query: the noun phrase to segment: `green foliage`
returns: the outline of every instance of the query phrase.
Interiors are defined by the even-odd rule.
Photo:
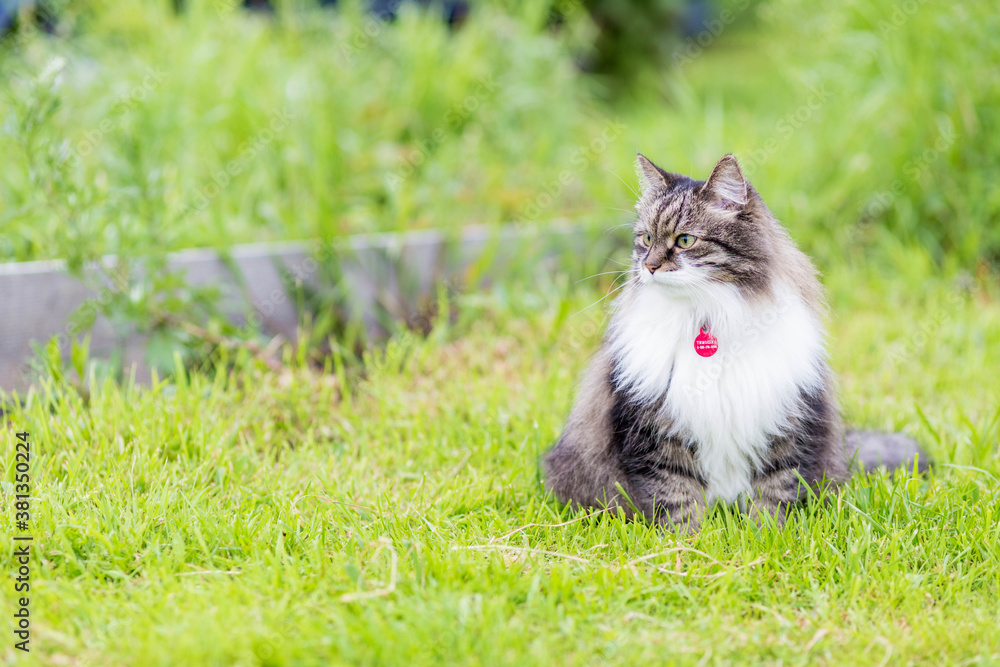
[[[845,243],[918,244],[938,263],[950,256],[966,261],[1000,259],[997,191],[992,185],[1000,175],[995,159],[997,129],[1000,124],[1000,85],[989,64],[1000,58],[1000,44],[990,36],[1000,29],[1000,19],[988,3],[888,2],[874,4],[860,1],[831,4],[820,18],[811,2],[780,0],[767,6],[777,27],[791,29],[794,25],[801,41],[778,45],[781,60],[799,64],[802,81],[810,77],[828,87],[831,99],[820,120],[826,140],[808,129],[795,143],[810,153],[811,168],[801,173],[800,189],[813,193],[815,209],[828,210]]]
[[[204,356],[205,341],[179,325],[192,322],[219,337],[256,338],[257,328],[233,329],[213,301],[212,289],[192,288],[167,262],[166,251],[195,246],[227,247],[238,242],[315,238],[329,241],[348,233],[547,219],[597,208],[597,193],[584,190],[582,177],[603,167],[609,144],[591,150],[587,130],[601,119],[562,42],[483,6],[460,31],[450,32],[434,13],[422,14],[407,6],[394,23],[379,22],[350,4],[337,13],[286,5],[273,19],[245,13],[232,4],[195,5],[179,17],[164,6],[130,2],[91,5],[67,15],[62,30],[68,40],[35,33],[4,43],[0,73],[11,85],[0,109],[5,119],[0,148],[7,157],[0,183],[0,259],[61,258],[100,295],[74,316],[72,333],[86,331],[101,313],[124,335],[136,331],[150,336],[146,361],[166,372],[172,367],[173,349],[182,345],[189,360]],[[332,291],[301,302],[311,345],[352,327],[331,314],[344,311],[336,283]],[[115,262],[100,260],[114,252]]]
[[[636,69],[637,64],[657,65],[666,61],[681,40],[681,28],[687,3],[682,0],[633,0],[626,2],[616,2],[612,0],[584,0],[584,4],[597,30],[593,51],[589,67],[597,72],[627,77]]]
[[[881,2],[816,3],[800,0],[730,1],[700,35],[670,45],[667,55],[633,58],[639,84],[608,103],[597,102],[598,84],[572,64],[591,22],[578,5],[555,6],[572,19],[557,30],[545,28],[546,13],[521,6],[478,5],[462,29],[451,31],[434,16],[406,10],[395,23],[380,23],[352,6],[331,13],[288,4],[274,19],[246,14],[225,3],[193,6],[179,17],[165,7],[136,2],[91,5],[70,13],[64,41],[39,33],[4,45],[0,69],[9,89],[2,103],[4,178],[0,180],[0,257],[15,260],[63,257],[74,267],[110,252],[132,258],[190,246],[223,247],[235,242],[339,236],[344,233],[571,217],[607,226],[622,219],[608,209],[629,208],[632,148],[640,148],[668,167],[704,177],[720,154],[735,149],[775,210],[824,263],[864,249],[920,245],[936,263],[950,256],[967,265],[1000,254],[994,164],[999,85],[992,73],[998,20],[989,3]]]
[[[39,141],[24,135],[23,125],[9,123],[0,148],[18,158],[5,166],[0,196],[9,244],[2,251],[10,260],[60,256],[81,245],[93,256],[110,253],[139,254],[155,250],[290,238],[328,238],[351,232],[503,222],[519,219],[537,191],[570,157],[578,139],[598,120],[565,47],[484,6],[459,31],[451,32],[438,18],[404,7],[396,23],[382,23],[349,6],[339,13],[290,7],[271,20],[222,5],[203,4],[180,16],[147,2],[99,4],[77,22],[76,36],[67,43],[40,36],[4,54],[5,74],[26,89],[43,89],[57,108],[32,125],[61,169],[37,167]],[[71,215],[28,204],[39,197],[37,179],[58,180],[65,171],[82,192],[74,198],[86,219],[67,229]],[[66,59],[57,83],[36,75],[58,53]],[[28,98],[18,89],[1,112],[14,118]],[[576,184],[577,210],[595,199]],[[551,217],[574,211],[553,209]]]

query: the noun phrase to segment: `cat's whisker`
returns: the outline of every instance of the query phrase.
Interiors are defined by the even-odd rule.
[[[602,236],[607,236],[611,235],[618,230],[625,228],[633,228],[635,224],[634,222],[629,222],[619,225],[613,226],[602,232]]]
[[[622,291],[622,298],[632,290],[637,289],[639,282],[637,276],[632,275],[630,279],[628,280],[615,290],[610,292],[603,298],[606,299],[617,291]],[[601,328],[603,328],[607,321],[608,317],[612,314],[613,308],[606,311],[601,323]]]
[[[581,314],[587,310],[600,303],[604,301],[613,295],[620,290],[622,290],[630,284],[627,282],[622,285],[616,288],[611,290],[606,294],[597,300],[581,310],[574,313],[573,317]]]
[[[622,272],[620,276],[614,280],[609,288],[609,293],[604,297],[606,298],[619,290],[623,289],[628,286],[633,281],[630,277],[630,272]],[[622,277],[626,277],[628,278],[625,283],[615,288],[615,283]]]
[[[613,270],[615,271],[610,271],[598,273],[579,280],[574,282],[577,284],[593,278],[605,275],[618,274],[624,273],[620,270]]]
[[[622,182],[636,198],[636,199],[640,199],[640,194],[627,182],[618,175],[618,174],[611,170],[607,170]]]
[[[598,304],[605,300],[609,295],[604,295],[597,300],[580,310],[573,314],[572,317],[575,317],[583,313]]]
[[[605,210],[610,210],[623,212],[632,215],[636,214],[635,213],[634,209],[622,209],[615,207],[605,207],[604,206]],[[634,224],[635,221],[615,226],[609,228],[609,230],[613,230],[625,226],[629,226]]]
[[[614,284],[618,279],[612,282],[612,287],[605,295],[573,315],[574,317],[582,313],[612,296],[616,293],[628,287],[633,283],[630,279],[618,287],[614,287]],[[631,275],[627,272],[622,272],[622,276],[626,276]]]

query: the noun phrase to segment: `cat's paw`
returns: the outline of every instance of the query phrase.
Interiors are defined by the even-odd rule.
[[[694,507],[686,508],[675,512],[673,517],[666,509],[658,508],[656,520],[658,525],[665,531],[675,533],[679,535],[693,535],[699,532],[706,513],[706,508],[700,505],[695,505]]]

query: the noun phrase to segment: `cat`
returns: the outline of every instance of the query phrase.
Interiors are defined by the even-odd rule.
[[[618,507],[668,528],[694,533],[714,502],[736,503],[760,524],[767,514],[782,525],[790,508],[827,485],[832,489],[848,480],[852,458],[868,468],[928,463],[915,442],[901,434],[842,431],[825,344],[825,299],[816,270],[744,176],[735,155],[724,155],[705,182],[662,170],[640,153],[636,163],[641,187],[628,282],[614,303],[603,343],[588,367],[562,436],[544,458],[546,486],[561,501],[577,507]]]

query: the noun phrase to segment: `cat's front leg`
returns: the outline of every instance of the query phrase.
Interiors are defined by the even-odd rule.
[[[799,502],[808,492],[796,469],[787,467],[770,470],[755,476],[752,481],[752,489],[747,509],[750,517],[760,526],[764,521],[764,514],[772,516],[779,527],[783,526],[787,518],[791,506]]]
[[[690,534],[696,533],[700,528],[707,512],[704,486],[696,477],[680,471],[659,470],[645,480],[643,486],[649,495],[651,510],[645,508],[642,512],[666,530]]]

